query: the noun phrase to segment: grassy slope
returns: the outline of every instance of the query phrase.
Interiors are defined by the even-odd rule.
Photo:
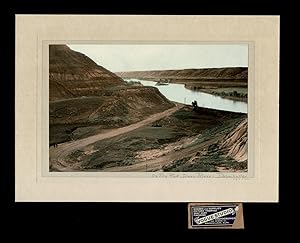
[[[75,163],[79,157],[84,168],[89,169],[96,169],[100,170],[105,167],[122,166],[130,165],[139,162],[135,155],[140,151],[159,149],[171,143],[175,143],[181,139],[187,137],[195,136],[209,129],[221,126],[223,123],[243,117],[244,115],[235,113],[219,111],[208,109],[200,109],[199,113],[192,111],[191,107],[186,107],[174,113],[171,117],[165,118],[154,123],[152,125],[141,128],[124,135],[105,140],[91,145],[85,149],[76,151],[69,157],[69,163]],[[86,154],[86,151],[95,151],[90,154]]]
[[[105,93],[105,91],[102,96],[94,97],[84,97],[68,99],[54,102],[50,102],[50,112],[49,116],[50,122],[50,144],[56,142],[60,143],[70,140],[72,136],[76,139],[95,134],[99,132],[103,129],[115,128],[125,126],[139,121],[144,119],[149,115],[163,111],[174,106],[175,105],[168,100],[154,87],[122,87],[118,88],[110,89]]]

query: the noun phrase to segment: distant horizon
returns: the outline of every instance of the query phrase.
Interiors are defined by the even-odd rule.
[[[169,44],[171,45],[163,44],[79,44],[67,44],[72,50],[83,53],[99,65],[113,72],[153,71],[173,70],[194,69],[219,68],[232,68],[239,67],[248,68],[248,44]]]

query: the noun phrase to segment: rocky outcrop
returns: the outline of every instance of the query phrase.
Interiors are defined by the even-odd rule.
[[[119,77],[113,73],[99,65],[83,54],[72,50],[67,45],[49,45],[49,86],[50,90],[49,95],[50,101],[71,98],[85,96],[95,96],[100,95],[99,92],[105,88],[124,84],[124,81]]]
[[[247,118],[241,122],[238,126],[229,133],[228,133],[220,147],[222,149],[226,151],[227,152],[227,156],[239,162],[247,161],[248,157],[248,140],[247,131],[248,127],[247,122]]]

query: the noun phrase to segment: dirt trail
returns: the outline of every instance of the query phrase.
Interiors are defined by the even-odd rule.
[[[55,148],[51,147],[49,150],[50,160],[50,166],[54,162],[60,162],[58,163],[67,166],[64,162],[64,158],[74,151],[96,142],[102,140],[114,137],[134,130],[152,123],[165,117],[169,116],[184,106],[180,104],[176,104],[176,106],[163,112],[152,115],[145,119],[137,123],[124,127],[119,128],[103,133],[102,133],[85,138],[60,144]],[[64,168],[65,170],[69,168]]]
[[[128,166],[123,166],[108,168],[103,169],[102,171],[117,172],[127,172],[131,171],[138,172],[153,171],[153,170],[157,171],[161,169],[163,166],[168,164],[177,159],[180,159],[186,157],[203,149],[208,147],[209,145],[218,141],[222,135],[217,135],[219,136],[215,136],[210,139],[205,141],[200,144],[196,143],[187,147],[163,156],[150,160],[149,160],[132,165]]]

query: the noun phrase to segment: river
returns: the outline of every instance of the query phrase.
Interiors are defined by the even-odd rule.
[[[192,105],[192,101],[196,100],[199,107],[210,108],[218,110],[222,110],[234,112],[247,113],[247,102],[236,101],[228,99],[198,91],[194,91],[186,88],[185,89],[184,84],[175,84],[161,85],[155,86],[156,82],[136,79],[129,79],[126,81],[138,81],[145,86],[150,86],[157,87],[162,94],[170,100],[180,103]]]

